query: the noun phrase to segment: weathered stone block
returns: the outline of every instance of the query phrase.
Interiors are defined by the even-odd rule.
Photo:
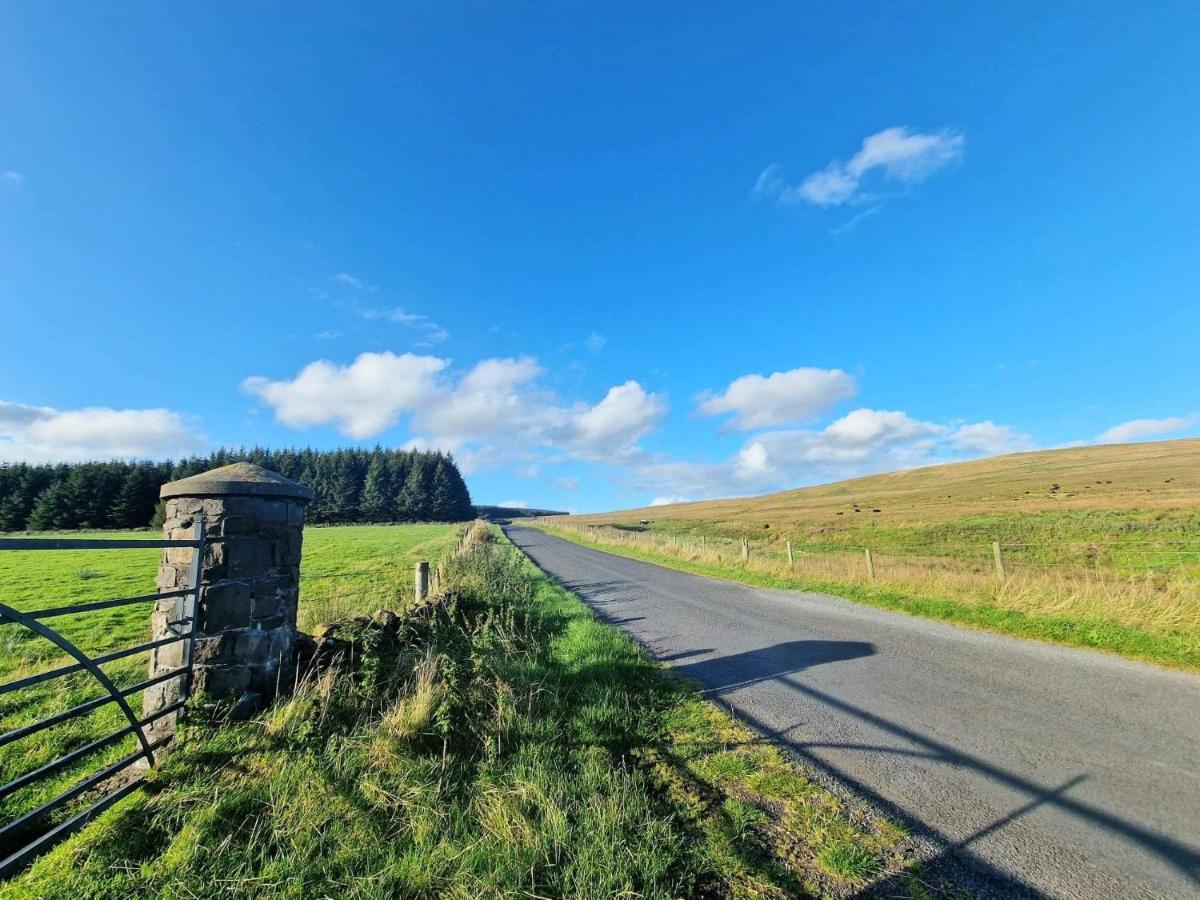
[[[206,588],[202,596],[202,629],[207,633],[250,626],[252,620],[253,600],[247,586],[242,582],[226,582]]]
[[[234,654],[239,662],[246,665],[260,665],[269,659],[271,647],[271,634],[267,631],[246,629],[237,633]]]
[[[210,666],[215,665],[233,657],[233,649],[236,643],[238,632],[223,632],[214,636],[196,637],[193,658],[193,664],[200,666]]]
[[[251,683],[251,671],[248,667],[240,665],[224,665],[222,666],[200,667],[195,670],[195,682],[197,693],[206,694],[216,698],[226,698],[240,695]]]
[[[277,587],[266,591],[256,592],[253,598],[252,619],[258,621],[280,615],[281,605],[283,600]]]
[[[186,649],[186,643],[183,639],[154,649],[154,666],[159,672],[183,666]]]
[[[273,565],[273,548],[270,540],[246,536],[231,536],[225,540],[225,551],[228,577],[253,577],[261,575]]]

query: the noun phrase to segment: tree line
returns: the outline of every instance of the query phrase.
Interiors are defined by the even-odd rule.
[[[318,524],[417,521],[465,521],[475,515],[469,491],[452,456],[436,451],[397,450],[378,447],[371,449],[312,450],[222,449],[207,456],[162,462],[102,462],[33,465],[22,463],[0,465],[0,531],[135,528],[160,524],[162,512],[158,499],[159,488],[165,483],[239,461],[251,462],[313,488],[316,495],[307,510],[306,521]]]

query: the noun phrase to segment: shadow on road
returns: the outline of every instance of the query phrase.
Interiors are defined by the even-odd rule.
[[[1068,796],[1068,792],[1089,777],[1082,773],[1057,786],[1044,786],[972,754],[965,753],[903,725],[806,684],[798,675],[815,666],[867,657],[876,653],[873,644],[853,641],[799,640],[783,642],[749,651],[674,666],[676,672],[702,685],[706,696],[713,698],[756,684],[774,682],[841,715],[856,719],[907,743],[908,747],[811,741],[793,735],[803,722],[775,729],[742,707],[723,704],[750,727],[803,760],[838,784],[904,820],[942,850],[925,868],[922,876],[934,883],[943,878],[952,882],[961,879],[964,864],[985,880],[983,894],[1039,896],[1038,892],[1012,880],[971,852],[971,844],[1038,808],[1048,806],[1105,829],[1163,860],[1200,889],[1200,850]],[[820,750],[839,750],[918,758],[931,764],[968,769],[1025,797],[1025,802],[965,838],[955,840],[922,820],[917,812],[899,807],[818,754]],[[644,587],[633,580],[578,581],[559,579],[563,586],[584,598],[608,623],[620,624],[621,617],[609,613],[637,600]],[[901,884],[884,882],[864,890],[859,896],[893,896]],[[660,660],[672,662],[712,652],[712,648],[683,650]],[[536,551],[522,540],[517,544],[536,557]]]
[[[712,693],[736,689],[798,673],[813,666],[871,656],[876,652],[874,645],[865,642],[818,640],[810,639],[784,642],[754,650],[676,666],[674,670],[685,677],[697,681]]]

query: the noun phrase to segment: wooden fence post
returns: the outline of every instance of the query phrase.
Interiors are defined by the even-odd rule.
[[[874,560],[870,548],[865,548],[865,556],[867,565],[868,577],[871,579],[875,579],[876,575]]]
[[[794,568],[794,561],[792,543],[789,539],[786,543],[787,560],[788,560],[789,568]]]
[[[993,555],[996,575],[998,579],[1002,581],[1006,580],[1006,572],[1003,560],[1000,543],[996,541],[992,543]]]
[[[743,562],[748,562],[750,557],[750,553],[748,541],[744,536],[742,539],[742,556]]]
[[[426,561],[422,561],[415,564],[414,583],[414,589],[415,599],[418,603],[423,601],[428,597],[429,589],[429,563]]]

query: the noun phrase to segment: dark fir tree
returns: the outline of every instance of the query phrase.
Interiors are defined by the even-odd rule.
[[[390,520],[391,495],[390,472],[385,456],[376,448],[367,467],[362,493],[358,506],[360,515],[365,522],[381,522]]]

